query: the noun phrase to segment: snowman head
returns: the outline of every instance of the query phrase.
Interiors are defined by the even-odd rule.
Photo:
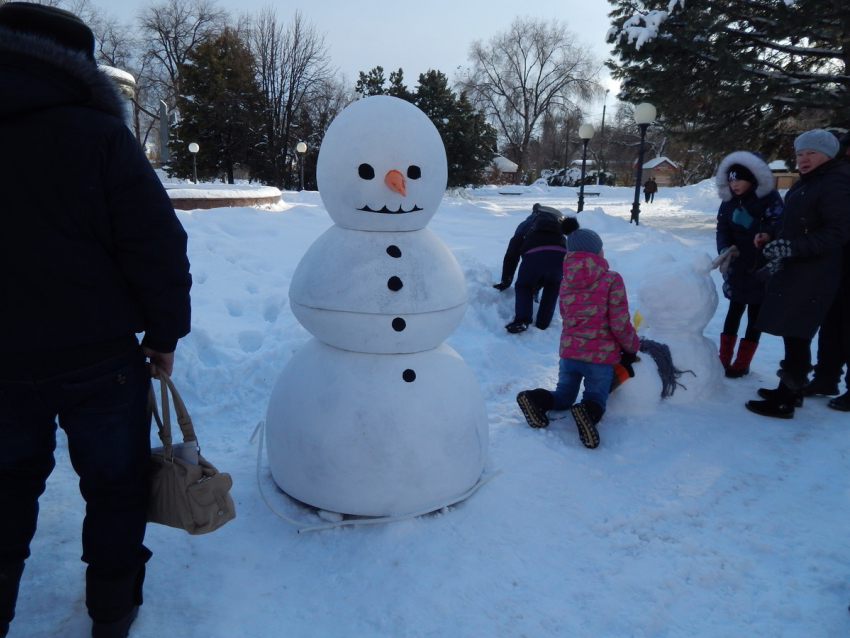
[[[348,229],[370,231],[410,231],[424,228],[437,210],[445,189],[447,177],[447,164],[444,146],[437,130],[425,114],[409,102],[391,96],[373,96],[356,101],[344,109],[333,121],[327,131],[321,146],[317,166],[317,180],[321,197],[330,216],[337,225]]]
[[[692,262],[677,261],[669,254],[662,254],[646,268],[644,278],[638,289],[638,303],[641,314],[653,331],[674,332],[680,334],[696,334],[701,335],[714,315],[718,305],[718,297],[715,285],[708,273],[712,259],[705,253],[696,254]]]

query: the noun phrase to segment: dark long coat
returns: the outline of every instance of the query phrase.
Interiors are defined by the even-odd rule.
[[[160,182],[122,118],[124,106],[111,80],[82,54],[54,45],[51,41],[0,29],[0,214],[3,230],[0,234],[0,294],[4,308],[0,316],[0,362],[7,364],[56,365],[56,358],[74,359],[98,351],[105,356],[112,347],[120,349],[144,331],[144,345],[161,352],[171,352],[190,327],[189,293],[191,280],[186,252],[187,237]]]
[[[771,276],[767,283],[766,294],[757,325],[758,329],[769,334],[810,339],[815,335],[836,295],[842,275],[842,249],[850,239],[850,165],[830,160],[805,175],[790,188],[785,197],[785,211],[777,227],[777,239],[790,240],[794,256],[784,259],[782,269]]]

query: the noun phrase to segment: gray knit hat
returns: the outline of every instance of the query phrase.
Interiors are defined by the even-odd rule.
[[[580,228],[571,232],[567,236],[567,249],[570,251],[580,251],[597,254],[601,251],[603,244],[599,235],[595,232],[588,229]]]
[[[794,146],[795,151],[808,150],[818,151],[832,158],[836,157],[840,149],[840,144],[837,138],[831,132],[821,129],[814,129],[806,132],[800,135],[795,139]]]

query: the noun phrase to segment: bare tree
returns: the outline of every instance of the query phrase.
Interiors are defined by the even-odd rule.
[[[295,154],[294,147],[308,135],[308,131],[298,131],[299,125],[309,107],[310,102],[326,94],[333,73],[330,65],[324,38],[297,10],[287,26],[279,21],[275,10],[267,7],[256,18],[250,32],[249,42],[257,68],[258,80],[263,98],[263,131],[261,144],[257,147],[252,165],[252,175],[280,187],[292,184],[292,160]]]
[[[536,133],[542,117],[562,109],[567,112],[575,108],[578,102],[590,99],[600,90],[596,81],[600,66],[587,50],[576,43],[575,38],[560,21],[545,21],[541,19],[516,17],[507,32],[499,33],[486,44],[477,40],[470,48],[471,73],[462,84],[470,97],[478,107],[483,109],[495,124],[506,146],[511,149],[521,172],[526,168],[529,145]]]
[[[218,8],[215,0],[163,0],[162,2],[145,6],[139,13],[139,21],[144,39],[147,44],[145,54],[153,62],[150,66],[153,77],[161,86],[162,99],[172,105],[179,90],[179,66],[187,61],[187,54],[204,41],[219,34],[227,24],[228,16],[226,11]]]

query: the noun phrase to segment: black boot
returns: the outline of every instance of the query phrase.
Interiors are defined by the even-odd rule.
[[[576,424],[582,444],[586,447],[592,449],[598,447],[600,439],[596,425],[601,419],[605,411],[600,404],[590,401],[583,401],[574,405],[571,409],[572,414]]]
[[[803,396],[835,396],[841,393],[840,392],[837,381],[828,381],[815,375],[812,380],[803,387]]]
[[[783,380],[775,391],[773,398],[762,401],[749,401],[744,405],[750,411],[763,416],[786,419],[793,418],[797,401],[802,402],[802,391],[798,389],[793,391]]]
[[[8,632],[10,623],[14,617],[15,606],[18,594],[20,580],[24,567],[23,562],[1,567],[0,568],[0,637],[5,637]]]
[[[849,391],[838,397],[832,399],[827,403],[828,407],[836,410],[846,412],[850,412],[850,391]]]
[[[520,392],[517,396],[517,401],[529,425],[535,428],[542,428],[547,427],[549,423],[549,419],[546,413],[553,408],[554,401],[551,393],[547,390],[538,388],[534,390]]]
[[[142,591],[145,574],[145,564],[152,554],[143,546],[140,558],[144,562],[122,573],[104,573],[90,565],[86,572],[86,603],[89,614],[93,621],[92,638],[126,638],[130,627],[138,613],[138,609],[143,601]]]
[[[761,388],[757,390],[757,394],[764,399],[776,402],[780,400],[782,390],[781,386],[775,389]],[[796,397],[794,405],[795,408],[803,407],[804,401],[803,395],[806,393],[804,392]]]

